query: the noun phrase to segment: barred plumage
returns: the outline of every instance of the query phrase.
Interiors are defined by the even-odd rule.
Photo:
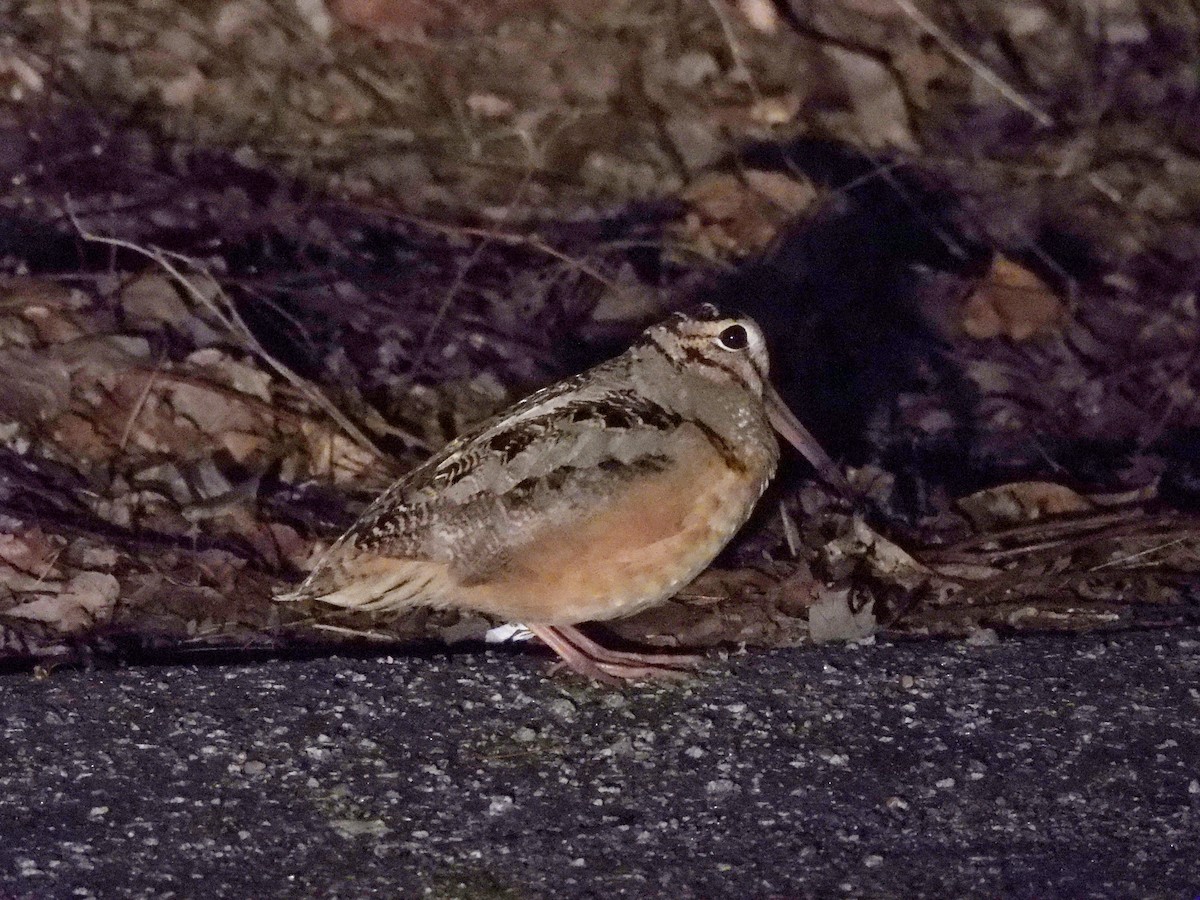
[[[650,329],[625,353],[586,372],[541,390],[467,432],[388,489],[326,553],[299,589],[283,599],[308,599],[355,610],[392,613],[417,605],[463,608],[526,624],[575,670],[604,680],[680,674],[693,658],[619,653],[597,646],[573,627],[578,623],[627,616],[670,597],[700,572],[743,524],[774,472],[779,453],[772,423],[829,477],[838,478],[828,458],[769,388],[766,342],[752,319],[726,317],[707,304],[691,316],[680,314]]]

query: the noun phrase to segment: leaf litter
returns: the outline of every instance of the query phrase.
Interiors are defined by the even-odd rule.
[[[872,634],[967,635],[1194,621],[1197,613],[1200,380],[1195,282],[1200,256],[1188,178],[1194,148],[1156,135],[1156,105],[1187,94],[1186,64],[1155,63],[1163,37],[1127,15],[1118,30],[1142,55],[1111,45],[1113,85],[1101,123],[1078,123],[1091,85],[1072,68],[1091,33],[1026,28],[1023,17],[964,2],[958,34],[909,3],[827,4],[785,19],[767,4],[706,5],[691,40],[613,44],[624,14],[596,13],[586,43],[566,34],[564,48],[602,60],[583,78],[568,65],[431,85],[427,56],[488,53],[546,33],[498,8],[455,23],[382,15],[386,4],[303,4],[301,32],[283,13],[243,2],[212,11],[138,3],[118,14],[98,7],[13,14],[21,42],[0,46],[0,78],[6,86],[0,172],[18,189],[0,203],[0,378],[0,657],[22,659],[151,649],[267,647],[481,637],[492,622],[439,611],[382,622],[270,603],[385,483],[470,423],[531,389],[613,352],[647,321],[712,290],[748,300],[775,338],[778,377],[813,427],[849,463],[860,499],[851,507],[789,471],[736,545],[672,603],[611,627],[626,639],[695,646],[869,640]],[[54,91],[50,50],[109,62],[74,70],[99,108],[154,107],[168,136],[190,121],[211,139],[200,148],[104,113],[21,102]],[[459,128],[445,130],[446,108],[395,95],[405,61],[344,35],[347,22],[388,46],[447,27],[465,29],[461,48],[425,42],[412,96],[450,96]],[[1000,71],[985,34],[1007,34],[1006,55],[1034,43],[1054,93]],[[153,18],[159,51],[123,64],[103,42],[116,26],[134,35]],[[333,197],[339,185],[413,201],[403,213]],[[482,145],[530,150],[522,171],[478,165]],[[316,79],[288,68],[285,34],[326,61]],[[545,212],[556,177],[583,207],[557,218]],[[268,129],[216,113],[223,97],[242,110],[269,109]],[[807,115],[831,141],[786,139],[784,127]],[[285,160],[272,133],[305,137]],[[236,70],[240,53],[256,59],[253,83]],[[1135,162],[1146,145],[1160,148],[1152,166]],[[617,109],[644,117],[613,129]]]

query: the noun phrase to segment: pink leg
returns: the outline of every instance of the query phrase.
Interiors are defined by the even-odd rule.
[[[706,659],[700,655],[629,652],[619,651],[604,647],[591,639],[578,629],[572,626],[554,626],[555,630],[577,647],[596,660],[617,663],[625,663],[637,665],[660,666],[677,669],[694,667],[703,663]]]
[[[628,653],[605,648],[585,636],[577,629],[567,626],[527,625],[529,629],[556,653],[567,667],[587,677],[611,684],[619,684],[622,680],[641,680],[657,678],[680,679],[688,677],[686,669],[698,665],[704,657],[677,655]]]
[[[581,675],[611,685],[620,685],[622,680],[607,673],[594,661],[563,638],[551,626],[541,626],[527,625],[525,626],[555,652],[560,658],[562,664]]]

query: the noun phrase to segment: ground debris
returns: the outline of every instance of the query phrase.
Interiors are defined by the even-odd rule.
[[[394,3],[0,4],[0,219],[0,659],[141,648],[243,648],[481,638],[490,622],[426,610],[389,622],[271,603],[385,484],[473,422],[533,389],[617,351],[646,322],[697,299],[719,299],[758,316],[773,343],[773,376],[806,422],[851,469],[859,502],[839,503],[789,463],[773,498],[714,567],[668,605],[609,627],[628,640],[699,646],[869,639],[873,633],[984,635],[1015,629],[1077,629],[1196,619],[1200,456],[1200,234],[1195,102],[1194,16],[1112,3],[1103,25],[1035,1],[1010,7],[964,0],[945,16],[912,3],[698,4],[672,12],[623,4],[446,6]],[[1105,60],[1103,83],[1079,60]]]

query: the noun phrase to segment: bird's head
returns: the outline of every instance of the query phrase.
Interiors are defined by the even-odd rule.
[[[725,314],[712,304],[704,303],[686,312],[681,312],[646,330],[641,342],[657,349],[676,370],[690,372],[720,383],[727,383],[741,388],[761,399],[772,426],[810,462],[825,480],[845,494],[850,492],[848,483],[821,446],[784,403],[769,381],[769,359],[765,337],[759,325],[749,316]]]

